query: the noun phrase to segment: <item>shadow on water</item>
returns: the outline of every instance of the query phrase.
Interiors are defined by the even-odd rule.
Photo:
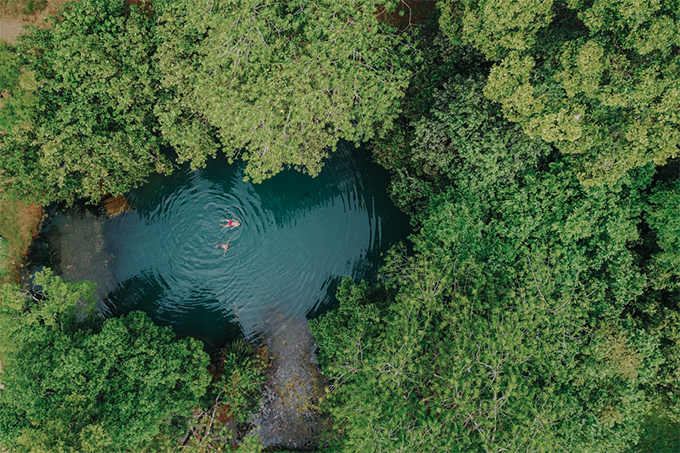
[[[324,296],[317,301],[317,303],[310,307],[306,314],[306,319],[313,319],[323,315],[339,306],[339,301],[337,298],[337,291],[342,281],[347,276],[331,276],[324,282],[323,286],[326,292]],[[349,274],[354,282],[359,282],[363,280],[371,282],[375,282],[380,268],[382,264],[383,252],[370,252],[362,259],[355,262],[351,272]]]
[[[302,319],[317,316],[337,304],[335,293],[341,279],[349,275],[355,280],[375,281],[384,252],[411,233],[408,218],[392,204],[387,194],[390,175],[371,160],[370,152],[342,143],[316,179],[289,169],[259,185],[243,182],[243,165],[229,165],[224,156],[211,161],[206,169],[193,171],[184,165],[171,176],[152,175],[147,183],[126,195],[132,210],[109,220],[96,212],[53,207],[51,216],[33,250],[34,262],[51,266],[67,280],[89,279],[98,284],[102,312],[114,316],[142,309],[158,324],[172,326],[177,333],[202,339],[210,350],[240,335],[255,341],[274,316]],[[238,220],[243,226],[232,229],[220,227],[222,219]],[[216,248],[216,244],[227,244],[229,249]]]
[[[162,213],[160,209],[166,200],[172,197],[173,193],[184,190],[190,190],[193,184],[193,178],[198,171],[191,171],[187,164],[169,175],[153,174],[148,177],[148,182],[127,194],[126,198],[131,207],[141,218],[145,219],[147,223],[153,222],[156,216]]]
[[[310,176],[294,170],[288,170],[281,173],[274,178],[265,181],[256,188],[263,209],[272,213],[279,226],[290,225],[292,221],[310,211],[330,205],[340,200],[347,210],[361,209],[360,203],[371,200],[363,200],[358,193],[362,186],[361,164],[367,164],[367,151],[355,149],[350,143],[340,147],[331,159],[327,161],[321,174],[314,178]]]
[[[306,312],[305,317],[308,319],[313,319],[324,314],[338,306],[339,302],[336,295],[338,287],[339,287],[344,277],[340,276],[329,276],[327,280],[324,282],[323,286],[326,290],[325,295],[321,298]]]
[[[218,309],[212,312],[206,309],[174,307],[167,304],[164,297],[170,285],[162,276],[147,270],[140,274],[119,283],[115,289],[109,293],[104,303],[115,316],[121,316],[144,307],[144,310],[157,325],[171,325],[180,337],[192,337],[203,341],[209,351],[223,346],[228,342],[244,335],[238,323],[236,317],[233,313],[226,316]],[[192,299],[217,305],[217,301],[208,295],[196,289],[195,294],[190,294],[186,296],[188,300]],[[218,318],[226,322],[208,326],[207,330],[204,318]]]

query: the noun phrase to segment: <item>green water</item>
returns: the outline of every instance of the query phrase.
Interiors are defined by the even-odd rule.
[[[101,286],[102,311],[116,315],[139,309],[145,311],[159,324],[170,325],[180,334],[202,339],[212,345],[219,345],[230,337],[240,334],[252,339],[258,337],[264,325],[279,314],[295,318],[312,318],[333,303],[336,286],[344,276],[375,281],[383,252],[410,234],[408,218],[394,207],[386,193],[390,177],[383,169],[371,162],[369,152],[342,143],[317,178],[313,178],[295,171],[286,171],[259,185],[243,182],[243,165],[230,165],[224,160],[211,161],[207,169],[193,171],[185,166],[168,177],[154,175],[145,185],[127,195],[131,210],[110,220],[88,214],[58,211],[50,222],[59,233],[55,235],[61,261],[58,267],[66,279],[92,278]],[[243,225],[233,230],[220,227],[221,219],[237,219]],[[102,233],[92,238],[83,235],[89,221]],[[229,250],[216,249],[215,244],[229,241]]]

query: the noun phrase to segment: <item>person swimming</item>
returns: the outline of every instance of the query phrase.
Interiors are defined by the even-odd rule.
[[[235,228],[241,226],[241,223],[235,220],[228,219],[224,219],[220,221],[223,222],[227,222],[227,224],[223,225],[221,223],[220,227],[221,226],[224,228],[230,227],[231,228]]]
[[[227,243],[215,243],[216,247],[216,249],[222,248],[224,250],[223,254],[223,258],[226,254],[226,251],[230,248],[229,245],[229,243],[231,239],[231,237],[230,237]]]

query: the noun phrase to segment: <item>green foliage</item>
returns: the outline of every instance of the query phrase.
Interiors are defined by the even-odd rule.
[[[180,161],[190,161],[194,167],[204,166],[207,158],[216,154],[215,131],[229,160],[239,157],[247,161],[246,176],[258,183],[289,166],[316,175],[320,171],[324,159],[340,139],[356,142],[369,139],[390,129],[399,112],[398,104],[410,77],[409,63],[414,54],[409,35],[399,34],[380,20],[379,9],[393,10],[396,2],[391,0],[331,1],[326,0],[277,2],[269,0],[216,1],[187,0],[180,2],[170,2],[161,18],[160,44],[157,56],[168,96],[157,109],[164,137],[176,148]]]
[[[680,422],[676,421],[674,422],[667,417],[651,411],[645,420],[644,430],[641,442],[636,448],[631,450],[636,453],[676,453],[680,444]]]
[[[637,441],[639,423],[648,406],[640,386],[648,383],[662,362],[655,337],[635,331],[619,321],[623,304],[633,302],[640,293],[642,281],[626,245],[635,240],[637,232],[632,221],[640,210],[616,206],[607,192],[584,193],[574,175],[557,164],[541,178],[528,174],[514,197],[506,196],[495,205],[495,217],[486,213],[481,197],[448,192],[436,202],[415,241],[419,254],[410,259],[398,254],[389,256],[384,270],[387,283],[399,290],[379,329],[373,329],[369,349],[353,339],[359,335],[335,313],[312,325],[323,351],[339,349],[324,371],[346,383],[329,396],[329,409],[344,436],[342,451],[496,451],[501,448],[541,451],[573,450],[611,452]],[[331,333],[347,329],[346,339],[336,340]],[[628,193],[632,206],[637,198]]]
[[[653,256],[650,273],[657,289],[670,288],[680,292],[680,182],[676,180],[656,188],[649,200],[650,208],[647,212],[646,220],[651,228],[657,235],[657,244],[661,251]]]
[[[233,356],[236,363],[237,361],[249,359],[254,359],[256,355],[255,350],[252,344],[246,340],[242,338],[238,338],[230,343],[225,347],[225,356],[228,357]]]
[[[246,436],[239,442],[238,447],[238,451],[244,453],[260,453],[264,451],[264,447],[262,445],[259,440],[259,435],[253,435],[251,436]]]
[[[152,59],[155,49],[153,29],[155,21],[144,2],[140,3],[142,9],[123,0],[78,0],[67,4],[59,18],[52,18],[52,26],[45,28],[34,27],[21,37],[18,47],[10,48],[3,44],[0,82],[10,96],[0,113],[0,127],[5,134],[0,145],[0,168],[3,172],[3,186],[15,195],[43,201],[72,200],[77,197],[91,197],[96,200],[106,193],[121,194],[135,186],[153,171],[169,171],[169,165],[160,148],[163,143],[156,135],[158,124],[154,114],[154,107],[157,101],[158,81]]]
[[[7,242],[4,238],[0,237],[0,278],[4,277],[9,274],[7,268],[8,264],[8,257]]]
[[[581,1],[465,0],[443,2],[441,25],[454,44],[471,44],[494,63],[484,92],[489,98],[500,103],[506,118],[522,125],[525,132],[553,144],[564,153],[576,155],[580,179],[587,184],[614,183],[629,170],[653,163],[659,166],[677,155],[680,144],[680,118],[677,114],[677,106],[680,101],[680,35],[678,31],[680,4],[676,1]]]
[[[645,198],[655,170],[649,165],[630,172],[610,186],[583,187],[571,158],[555,156],[546,145],[501,118],[499,108],[483,98],[481,79],[456,77],[434,92],[431,111],[412,125],[415,132],[409,147],[382,147],[383,159],[394,163],[393,196],[399,204],[411,209],[422,229],[414,236],[415,256],[394,252],[387,257],[381,289],[393,292],[388,304],[373,305],[370,286],[345,283],[339,292],[340,308],[310,325],[321,347],[323,369],[338,385],[330,394],[326,408],[334,418],[338,451],[579,451],[602,452],[628,451],[640,438],[645,418],[653,403],[676,408],[678,356],[679,308],[666,293],[650,294],[645,274],[645,264],[635,250],[643,244],[637,227],[650,212]],[[652,206],[668,206],[654,198],[666,189],[659,189],[651,196]]]
[[[677,155],[680,144],[679,1],[467,0],[439,2],[441,31],[432,22],[422,27],[417,48],[412,31],[399,33],[382,19],[397,6],[394,0],[337,1],[195,0],[143,2],[76,0],[46,29],[33,28],[15,47],[0,41],[0,91],[7,91],[0,114],[0,168],[7,193],[46,201],[124,192],[152,172],[171,168],[160,148],[172,144],[180,161],[200,167],[221,148],[230,160],[246,160],[246,177],[258,182],[290,166],[316,175],[339,139],[375,142],[375,158],[393,172],[392,197],[422,229],[413,237],[414,255],[396,249],[387,256],[380,285],[343,281],[338,290],[339,308],[310,323],[321,349],[322,368],[334,381],[325,408],[334,418],[331,451],[537,451],[640,452],[666,449],[680,416],[680,182],[654,168]],[[207,358],[195,340],[177,340],[169,329],[156,327],[141,313],[104,321],[92,315],[93,289],[89,283],[67,284],[48,271],[35,276],[43,297],[27,297],[15,287],[4,287],[0,309],[0,344],[4,367],[0,395],[0,441],[18,452],[185,450],[200,452],[227,448],[225,418],[241,424],[256,406],[266,370],[247,342],[235,342],[226,349],[223,376],[210,387],[206,403]],[[239,451],[262,451],[257,437],[245,437]],[[177,446],[176,439],[186,433],[187,419],[192,441]]]
[[[207,408],[196,410],[194,416],[189,422],[189,435],[182,445],[177,444],[170,434],[156,439],[148,451],[177,451],[199,453],[230,451],[232,442],[237,442],[239,451],[259,452],[263,449],[258,436],[245,436],[234,434],[233,429],[246,423],[248,415],[257,410],[261,389],[266,379],[264,363],[256,357],[254,348],[246,340],[238,339],[227,346],[219,368],[222,370],[220,377],[209,386]]]
[[[393,126],[417,56],[412,29],[399,33],[382,19],[396,7],[397,0],[282,2],[266,0],[221,1],[208,5],[201,0],[145,2],[78,0],[68,3],[48,28],[31,27],[16,47],[0,43],[0,86],[8,95],[0,112],[0,164],[5,190],[14,197],[48,202],[87,197],[96,201],[105,194],[119,195],[142,182],[152,171],[169,172],[172,166],[163,151],[168,143],[174,147],[179,163],[187,161],[198,168],[221,147],[232,162],[237,157],[247,161],[246,177],[258,182],[290,166],[316,176],[340,139],[358,142],[385,135]]]
[[[248,415],[256,408],[259,403],[259,394],[266,377],[264,364],[258,359],[251,357],[236,356],[234,353],[228,353],[224,360],[224,370],[223,377],[216,386],[223,392],[221,400],[224,405],[228,406],[232,418],[238,423],[244,423]]]
[[[17,48],[8,44],[0,39],[0,92],[5,92],[10,96],[2,98],[2,109],[0,109],[0,132],[7,133],[13,132],[17,134],[24,133],[32,127],[34,112],[38,98],[36,91],[36,82],[32,73],[22,71],[21,57],[17,53]],[[3,162],[10,156],[2,152]],[[7,141],[9,137],[3,137],[1,144]]]
[[[93,285],[88,282],[73,284],[66,283],[48,271],[36,274],[34,283],[42,287],[43,298],[27,297],[12,286],[4,285],[0,329],[3,363],[2,382],[5,388],[0,391],[0,442],[18,452],[88,452],[137,450],[149,443],[158,433],[165,420],[174,415],[188,416],[205,391],[209,381],[207,370],[208,358],[199,342],[192,339],[178,340],[169,328],[155,326],[143,312],[134,312],[125,317],[102,320],[92,314],[91,306],[94,301]]]
[[[550,148],[540,140],[528,138],[517,126],[512,126],[503,119],[498,106],[485,99],[482,92],[483,79],[479,77],[463,78],[454,76],[433,93],[433,105],[427,115],[413,122],[412,144],[406,159],[401,159],[391,186],[392,198],[401,208],[417,217],[429,204],[431,198],[452,184],[474,193],[480,191],[491,193],[494,187],[505,187],[513,181],[516,175],[525,169],[533,167],[539,160],[550,153]],[[395,162],[394,152],[386,149],[381,160]]]
[[[23,13],[27,15],[30,15],[45,9],[47,3],[46,0],[28,0],[24,8]]]
[[[663,168],[659,170],[658,180],[648,196],[644,218],[650,231],[645,238],[645,242],[641,250],[647,278],[651,288],[630,311],[639,329],[651,332],[659,339],[660,349],[664,361],[650,386],[655,388],[654,395],[651,399],[650,420],[646,425],[645,438],[650,441],[655,436],[652,432],[660,432],[671,427],[661,427],[663,419],[676,424],[680,421],[680,357],[680,265],[680,228],[678,212],[680,212],[680,185],[675,177],[676,169],[674,164],[671,168]]]
[[[322,353],[320,357],[322,368],[333,375],[335,379],[340,379],[344,374],[356,372],[363,359],[364,354],[368,355],[373,352],[375,339],[382,328],[381,323],[386,293],[384,289],[371,287],[364,281],[353,285],[351,277],[343,279],[338,289],[336,296],[339,302],[339,307],[327,314],[322,318],[310,320],[310,328],[314,330]],[[350,363],[354,364],[344,368],[336,368],[341,362],[344,366]]]

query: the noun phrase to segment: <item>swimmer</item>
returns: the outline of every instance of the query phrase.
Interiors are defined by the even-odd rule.
[[[229,243],[231,239],[231,236],[226,244],[216,242],[216,249],[222,248],[223,250],[224,248],[223,257],[226,255],[226,251],[230,248],[229,245]]]
[[[227,224],[223,225],[219,225],[222,226],[223,228],[232,227],[230,228],[235,228],[241,226],[241,223],[235,220],[225,219],[224,219],[220,221],[223,222],[227,222]]]

